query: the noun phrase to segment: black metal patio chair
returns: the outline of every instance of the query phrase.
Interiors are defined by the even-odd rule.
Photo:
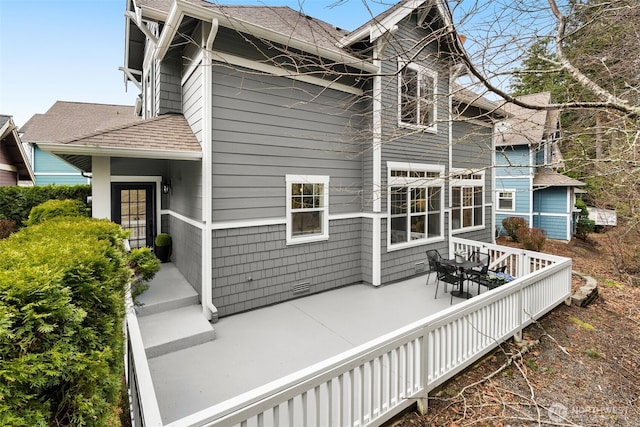
[[[445,283],[445,293],[446,291],[446,284],[450,284],[455,287],[462,291],[462,286],[465,279],[463,275],[459,274],[459,271],[455,267],[442,264],[439,259],[436,263],[437,280],[435,298],[437,298],[437,293],[439,282],[441,281]],[[451,294],[451,298],[450,305],[453,301],[453,288]]]

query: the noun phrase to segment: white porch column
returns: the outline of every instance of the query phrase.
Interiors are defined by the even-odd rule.
[[[105,218],[111,220],[111,180],[110,157],[100,157],[92,156],[92,216],[95,218]]]

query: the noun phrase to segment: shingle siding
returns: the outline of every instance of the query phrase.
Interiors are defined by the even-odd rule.
[[[286,246],[285,241],[286,228],[284,224],[219,230],[213,232],[213,301],[219,311],[220,317],[284,301],[308,294],[324,291],[360,282],[362,278],[361,267],[361,231],[362,227],[360,219],[330,221],[330,237],[328,241],[309,244]],[[310,292],[297,295],[292,292],[295,285],[308,284]]]

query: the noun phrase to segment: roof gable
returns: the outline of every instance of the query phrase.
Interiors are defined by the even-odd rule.
[[[0,143],[7,154],[10,160],[17,169],[18,179],[35,182],[35,176],[19,135],[16,127],[11,116],[0,115]]]

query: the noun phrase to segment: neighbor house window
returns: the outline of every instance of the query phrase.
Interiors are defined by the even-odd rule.
[[[301,175],[286,175],[287,195],[287,244],[302,243],[328,239],[328,214],[329,176]]]
[[[437,73],[416,64],[399,61],[399,124],[427,129],[436,131],[435,119],[436,121],[436,104],[435,100],[436,96]]]
[[[511,190],[505,191],[498,191],[498,210],[509,211],[515,211],[515,191]]]
[[[437,165],[420,165],[397,163],[388,163],[388,183],[389,187],[388,202],[389,223],[388,230],[388,240],[390,248],[421,244],[425,242],[441,239],[443,235],[443,195],[444,181],[442,177],[444,172],[444,167]]]
[[[453,170],[450,182],[451,186],[451,218],[452,222],[451,227],[454,230],[459,230],[484,226],[484,171],[472,172],[474,171],[467,171]]]

